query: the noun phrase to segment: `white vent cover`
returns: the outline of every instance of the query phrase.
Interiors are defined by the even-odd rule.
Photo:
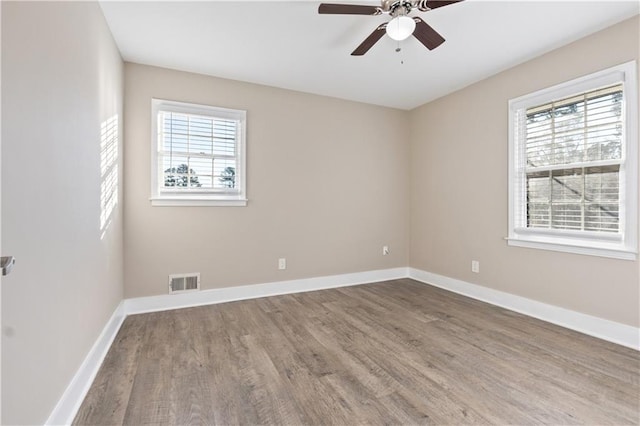
[[[169,274],[169,294],[178,293],[190,291],[198,291],[200,288],[200,273],[189,273],[185,274]]]

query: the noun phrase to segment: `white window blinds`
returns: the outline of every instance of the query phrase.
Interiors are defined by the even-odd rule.
[[[601,232],[618,232],[620,228],[620,173],[623,157],[622,85],[619,84],[526,109],[525,143],[526,205],[526,224],[527,228],[558,229]]]
[[[158,117],[161,166],[164,189],[176,191],[220,191],[233,192],[236,188],[237,152],[237,140],[239,120],[221,119],[190,114],[161,111]]]

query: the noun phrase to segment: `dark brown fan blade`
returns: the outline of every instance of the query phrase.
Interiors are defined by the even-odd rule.
[[[365,54],[385,33],[386,23],[378,27],[350,54],[353,56],[361,56]]]
[[[460,2],[463,0],[439,1],[441,0],[427,0],[426,2],[427,6],[431,9],[435,9],[441,7]]]
[[[380,8],[376,6],[362,5],[334,4],[322,3],[319,5],[318,12],[320,14],[334,14],[357,15],[377,15],[381,13]]]
[[[413,34],[422,44],[430,50],[434,49],[443,43],[445,40],[442,36],[431,27],[418,17],[413,18],[416,23],[416,27]]]

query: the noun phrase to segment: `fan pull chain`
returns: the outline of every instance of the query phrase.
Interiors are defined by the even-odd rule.
[[[401,53],[402,50],[400,46],[400,41],[397,41],[397,47],[394,52]],[[404,63],[404,61],[402,57],[401,56],[400,63],[402,66]]]

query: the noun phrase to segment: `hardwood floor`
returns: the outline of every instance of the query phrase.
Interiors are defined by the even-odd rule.
[[[426,424],[640,424],[640,353],[484,303],[409,280],[403,280],[131,316],[126,319],[73,423],[79,425],[185,425],[190,424],[248,425],[261,424],[287,425]]]

